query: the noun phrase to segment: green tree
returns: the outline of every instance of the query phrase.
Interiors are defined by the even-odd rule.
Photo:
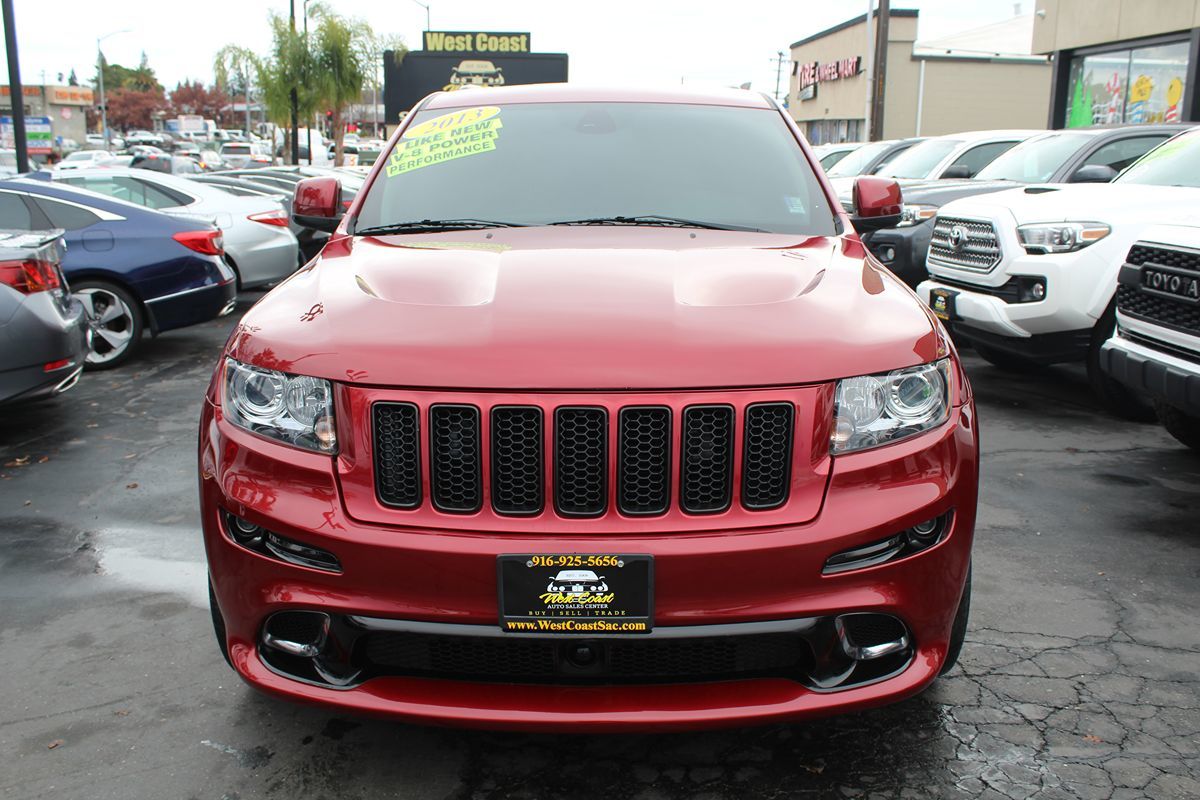
[[[355,37],[359,27],[353,22],[333,12],[322,4],[313,11],[318,23],[312,43],[311,85],[315,88],[321,104],[330,111],[335,145],[334,166],[341,166],[343,162],[344,113],[347,106],[359,100],[366,79],[361,42]]]
[[[372,105],[372,113],[371,122],[375,124],[374,135],[379,136],[378,125],[380,120],[376,118],[374,107],[382,98],[383,53],[392,50],[398,63],[408,51],[404,40],[399,34],[378,34],[367,20],[357,19],[353,22],[355,29],[355,40],[359,49],[366,76],[363,95],[365,99],[369,92]]]
[[[269,23],[272,34],[272,47],[267,56],[258,61],[257,81],[267,118],[277,125],[286,129],[290,124],[292,91],[296,93],[299,120],[311,120],[319,104],[320,94],[306,78],[309,61],[304,39],[300,33],[292,29],[288,18],[273,11],[269,15]],[[285,136],[285,153],[291,162],[290,136]]]

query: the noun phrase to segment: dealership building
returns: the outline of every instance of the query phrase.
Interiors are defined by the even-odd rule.
[[[1037,0],[1032,31],[1032,50],[1053,57],[1048,123],[1052,128],[1125,123],[1200,121],[1200,75],[1200,0]]]
[[[45,131],[55,146],[61,146],[63,139],[71,139],[77,144],[83,144],[87,133],[86,112],[94,107],[94,97],[92,88],[77,86],[49,85],[23,85],[24,110],[31,133]],[[12,99],[9,85],[2,85],[0,89],[0,117],[9,118],[12,112]],[[41,138],[30,136],[30,153],[37,152]]]
[[[935,40],[918,40],[918,10],[894,9],[890,14],[887,37],[882,130],[884,139],[934,135],[971,130],[1045,127],[1051,88],[1052,65],[1048,55],[1032,51],[1035,14],[1019,15],[997,23]],[[865,14],[791,44],[792,71],[787,101],[789,112],[813,144],[866,140],[865,118],[868,95],[867,27]]]

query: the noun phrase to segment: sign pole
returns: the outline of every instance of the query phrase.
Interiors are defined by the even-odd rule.
[[[30,171],[27,147],[24,108],[24,94],[20,76],[13,4],[13,0],[1,0],[6,48],[9,70],[10,98],[12,102],[12,115],[15,153],[18,173],[25,173]]]

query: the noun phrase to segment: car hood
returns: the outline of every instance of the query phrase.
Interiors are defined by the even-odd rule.
[[[279,370],[368,385],[451,388],[639,389],[793,385],[889,370],[931,361],[947,351],[929,314],[891,273],[866,262],[857,239],[652,228],[583,227],[510,229],[433,235],[333,239],[320,257],[283,283],[246,314],[230,341],[230,355],[242,361]]]
[[[1194,220],[1196,207],[1200,200],[1200,189],[1184,187],[1171,187],[1116,183],[1102,184],[1044,184],[1003,191],[976,198],[972,197],[946,204],[938,211],[941,216],[963,216],[1015,221],[1018,225],[1037,222],[1090,221],[1103,222],[1115,228],[1123,223],[1153,221],[1168,222]]]
[[[1019,182],[1001,180],[946,179],[948,180],[927,180],[911,182],[900,182],[904,203],[939,206],[960,198],[1003,191],[1022,186]]]

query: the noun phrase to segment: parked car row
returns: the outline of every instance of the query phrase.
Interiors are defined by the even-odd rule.
[[[364,181],[361,175],[320,168],[286,167],[183,177],[153,170],[116,167],[80,168],[61,171],[41,171],[0,183],[0,319],[9,321],[0,326],[0,403],[49,395],[69,389],[83,368],[104,369],[124,363],[134,355],[145,331],[155,335],[232,312],[238,290],[269,286],[287,277],[321,248],[329,235],[293,225],[288,211],[294,184],[306,176],[332,174],[343,180],[345,208]]]

